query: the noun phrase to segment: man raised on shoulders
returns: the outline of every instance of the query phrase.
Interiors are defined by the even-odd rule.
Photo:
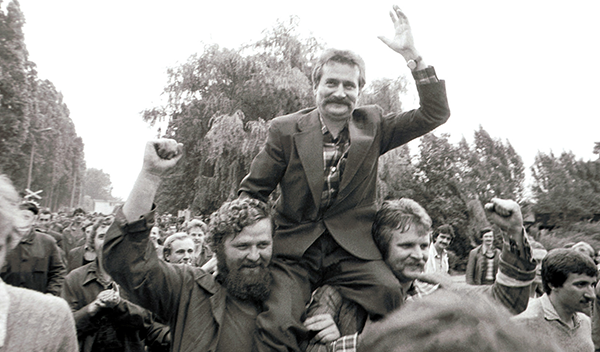
[[[384,115],[378,106],[355,107],[366,81],[364,60],[351,51],[329,49],[322,54],[313,71],[312,78],[316,107],[272,119],[265,146],[252,162],[250,171],[239,186],[240,197],[250,197],[266,201],[279,184],[281,194],[275,206],[274,220],[277,226],[273,247],[273,274],[275,283],[270,297],[265,304],[265,311],[257,317],[258,332],[256,342],[258,351],[299,351],[298,342],[308,336],[300,320],[312,290],[322,283],[332,284],[339,288],[343,296],[361,305],[373,316],[381,316],[398,307],[402,301],[402,293],[390,270],[385,264],[371,237],[371,229],[376,211],[376,187],[379,156],[431,131],[445,122],[450,114],[443,81],[438,80],[434,68],[426,65],[414,43],[411,29],[405,14],[395,5],[390,14],[395,30],[393,39],[379,37],[383,42],[405,59],[416,81],[420,99],[420,108],[406,112]]]

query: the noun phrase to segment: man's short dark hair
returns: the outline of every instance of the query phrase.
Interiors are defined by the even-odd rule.
[[[506,309],[483,295],[472,292],[455,292],[448,290],[439,290],[422,298],[407,302],[402,308],[391,313],[378,323],[376,328],[365,334],[362,344],[365,351],[376,352],[475,352],[484,351],[507,352],[529,352],[554,351],[549,343],[529,334],[513,324],[509,319],[511,315]]]
[[[442,233],[450,236],[452,241],[454,239],[455,235],[454,231],[452,226],[448,224],[445,224],[440,226],[434,231],[432,239],[435,243],[435,241],[441,232]]]
[[[372,230],[372,234],[374,241],[385,260],[387,259],[389,250],[389,244],[392,239],[393,232],[399,230],[402,234],[414,226],[417,232],[422,235],[427,235],[430,229],[432,221],[425,209],[414,200],[406,198],[385,201],[376,215]]]
[[[360,56],[353,52],[348,50],[331,49],[327,49],[320,56],[313,70],[312,77],[313,88],[317,87],[322,77],[322,69],[327,63],[334,62],[358,67],[359,71],[359,89],[363,88],[366,82],[365,65],[364,61]]]
[[[211,215],[209,226],[209,233],[207,239],[211,249],[215,252],[219,251],[225,239],[228,235],[232,235],[236,236],[246,227],[254,224],[266,218],[270,219],[273,226],[273,221],[270,215],[270,210],[267,204],[256,199],[250,198],[239,198],[225,203]],[[272,226],[273,232],[275,227]]]
[[[29,201],[25,201],[20,204],[19,205],[19,209],[23,210],[27,210],[31,211],[34,215],[38,215],[39,211],[39,208],[36,203]]]
[[[48,213],[51,217],[52,220],[53,216],[50,210],[46,208],[44,208],[40,210],[40,215],[48,215]]]
[[[86,215],[85,209],[84,211],[82,208],[78,208],[73,211],[73,215],[71,216],[75,217],[76,215],[82,213],[80,214]]]
[[[597,277],[597,268],[593,260],[588,256],[576,250],[564,248],[559,248],[549,251],[542,261],[541,273],[544,292],[550,293],[553,287],[562,287],[570,274],[584,274],[593,277]]]
[[[479,234],[479,239],[482,239],[484,234],[491,232],[493,232],[493,229],[490,227],[485,227],[480,230],[478,236]]]

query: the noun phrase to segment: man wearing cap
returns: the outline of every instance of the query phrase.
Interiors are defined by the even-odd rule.
[[[36,220],[39,210],[36,204],[32,202],[25,202],[19,205],[19,214],[15,226],[15,232],[21,239],[13,250],[7,254],[6,259],[1,271],[2,280],[6,283],[14,286],[27,288],[41,292],[59,296],[66,272],[65,267],[55,240],[52,236],[38,231],[33,226]]]

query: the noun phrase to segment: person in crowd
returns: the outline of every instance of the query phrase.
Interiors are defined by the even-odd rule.
[[[465,275],[466,277],[466,283],[472,285],[491,285],[495,280],[498,269],[499,261],[501,250],[494,246],[494,233],[491,227],[486,227],[479,231],[479,236],[482,244],[474,248],[469,254]]]
[[[41,209],[37,218],[35,225],[38,231],[48,234],[54,238],[56,242],[62,257],[66,259],[66,253],[64,250],[62,242],[63,238],[62,233],[56,231],[52,229],[53,218],[52,213],[46,208]]]
[[[144,352],[146,344],[166,345],[169,341],[169,328],[154,321],[151,312],[130,302],[126,292],[122,292],[118,286],[104,268],[102,260],[102,248],[108,227],[103,226],[103,219],[98,219],[93,227],[91,238],[94,250],[97,255],[94,261],[81,267],[77,268],[67,275],[61,295],[66,300],[70,307],[76,323],[80,352],[107,351]]]
[[[193,238],[185,232],[180,232],[169,236],[165,241],[165,244],[163,248],[163,258],[166,263],[177,264],[192,265],[195,257],[195,244]]]
[[[58,352],[71,352],[77,350],[77,342],[74,321],[66,302],[60,298],[23,288],[11,286],[0,279],[0,351],[35,351]],[[21,210],[17,207],[18,195],[9,179],[4,175],[0,175],[0,268],[4,265],[6,256],[19,241],[18,235],[13,229],[20,224]]]
[[[150,310],[171,326],[172,351],[253,351],[252,338],[255,328],[255,318],[271,288],[271,274],[272,238],[274,229],[269,207],[264,203],[254,199],[238,199],[224,204],[211,216],[209,241],[218,260],[218,273],[216,277],[204,270],[190,265],[172,265],[159,260],[149,239],[149,233],[154,221],[153,200],[163,174],[174,167],[181,156],[182,146],[173,140],[165,140],[147,142],[142,169],[124,206],[117,211],[115,222],[109,230],[104,246],[104,264],[108,273],[131,296],[133,301]]]
[[[445,273],[449,273],[449,265],[447,248],[451,243],[454,238],[454,231],[451,225],[445,224],[437,228],[433,235],[432,241],[433,245],[429,246],[429,256],[425,266],[425,273],[433,273],[438,272]]]
[[[194,266],[201,267],[209,261],[213,257],[213,253],[210,249],[206,240],[206,235],[208,228],[206,224],[202,221],[198,219],[191,219],[186,225],[186,232],[193,238],[195,245],[195,253]]]
[[[541,297],[544,293],[542,281],[541,270],[541,265],[543,258],[547,255],[547,251],[541,243],[532,241],[531,245],[532,255],[533,259],[537,262],[536,269],[536,276],[530,290],[530,297],[533,298]]]
[[[150,234],[150,239],[160,259],[164,259],[163,255],[164,247],[160,227],[156,225],[152,227]]]
[[[74,248],[81,245],[85,242],[85,237],[83,232],[82,227],[86,219],[86,212],[82,208],[78,208],[73,211],[72,222],[65,227],[62,232],[63,236],[64,249],[67,254]]]
[[[379,38],[405,59],[415,78],[420,98],[420,109],[384,116],[379,106],[355,106],[365,82],[365,62],[353,52],[333,49],[326,50],[315,64],[312,77],[316,106],[271,120],[265,145],[253,161],[248,175],[242,181],[239,190],[240,197],[250,197],[266,201],[279,184],[281,193],[275,205],[275,221],[277,225],[274,247],[274,279],[277,283],[265,305],[266,309],[257,319],[259,330],[256,340],[258,351],[298,351],[298,341],[307,334],[300,320],[312,291],[320,282],[337,285],[344,296],[362,305],[372,315],[382,315],[398,307],[402,301],[402,294],[389,269],[382,260],[370,234],[373,216],[376,212],[376,182],[379,156],[431,131],[445,122],[450,114],[443,81],[438,80],[434,68],[427,65],[415,46],[411,28],[405,14],[396,5],[390,13],[395,30],[394,39]]]
[[[495,199],[486,207],[490,220],[505,230],[503,234],[504,243],[501,259],[502,264],[495,284],[487,286],[476,286],[464,285],[457,287],[445,273],[424,274],[424,269],[429,253],[429,235],[431,220],[425,210],[415,201],[404,198],[399,200],[386,201],[376,215],[373,230],[373,237],[386,263],[390,267],[406,295],[407,301],[419,299],[436,291],[442,287],[444,291],[455,290],[465,297],[464,302],[472,302],[471,297],[481,295],[488,297],[514,314],[518,314],[526,309],[529,298],[529,288],[535,276],[535,262],[532,261],[529,244],[524,232],[520,208],[515,201]],[[313,318],[312,315],[338,317],[334,319],[342,337],[328,345],[319,340],[319,335],[311,341],[307,351],[355,351],[362,338],[370,338],[364,332],[372,322],[361,307],[342,298],[338,290],[331,286],[327,285],[316,290],[307,313],[306,326],[312,330],[319,330],[312,325],[319,322],[321,318]]]
[[[542,261],[542,280],[545,293],[541,297],[531,300],[526,310],[511,319],[514,323],[528,331],[533,336],[546,341],[550,341],[565,352],[591,352],[595,350],[592,335],[591,318],[584,313],[589,313],[595,296],[594,286],[597,279],[597,271],[596,266],[592,259],[580,252],[572,249],[558,248],[549,251]]]
[[[80,246],[75,247],[68,253],[67,262],[67,273],[69,273],[75,269],[95,261],[96,259],[96,252],[94,249],[94,245],[92,237],[92,233],[98,230],[99,227],[103,226],[107,227],[109,226],[104,225],[102,219],[96,219],[94,222],[90,221],[85,221],[82,226],[82,228],[85,238],[85,242]]]
[[[37,231],[34,225],[39,209],[35,203],[27,201],[19,204],[19,215],[15,227],[20,239],[16,247],[7,254],[0,274],[3,280],[10,285],[32,289],[44,293],[48,293],[58,296],[66,274],[66,269],[58,247],[53,237],[47,234]]]
[[[571,248],[571,249],[579,251],[587,255],[594,260],[596,251],[594,249],[590,244],[584,241],[582,241],[575,243]]]
[[[465,296],[457,292],[450,292],[446,290],[439,290],[423,298],[407,303],[406,307],[394,312],[383,320],[364,330],[365,338],[361,346],[361,351],[378,352],[479,352],[483,351],[506,352],[560,352],[560,350],[545,341],[533,337],[517,327],[509,321],[510,314],[481,295],[469,295],[469,304],[465,304]]]

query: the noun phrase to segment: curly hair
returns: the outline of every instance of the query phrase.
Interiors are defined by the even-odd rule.
[[[229,235],[237,236],[241,232],[243,228],[256,223],[263,219],[267,218],[273,221],[267,204],[256,199],[250,198],[240,198],[229,202],[224,203],[220,208],[211,215],[209,225],[209,233],[207,237],[207,241],[211,249],[216,252],[223,243],[225,238]]]

